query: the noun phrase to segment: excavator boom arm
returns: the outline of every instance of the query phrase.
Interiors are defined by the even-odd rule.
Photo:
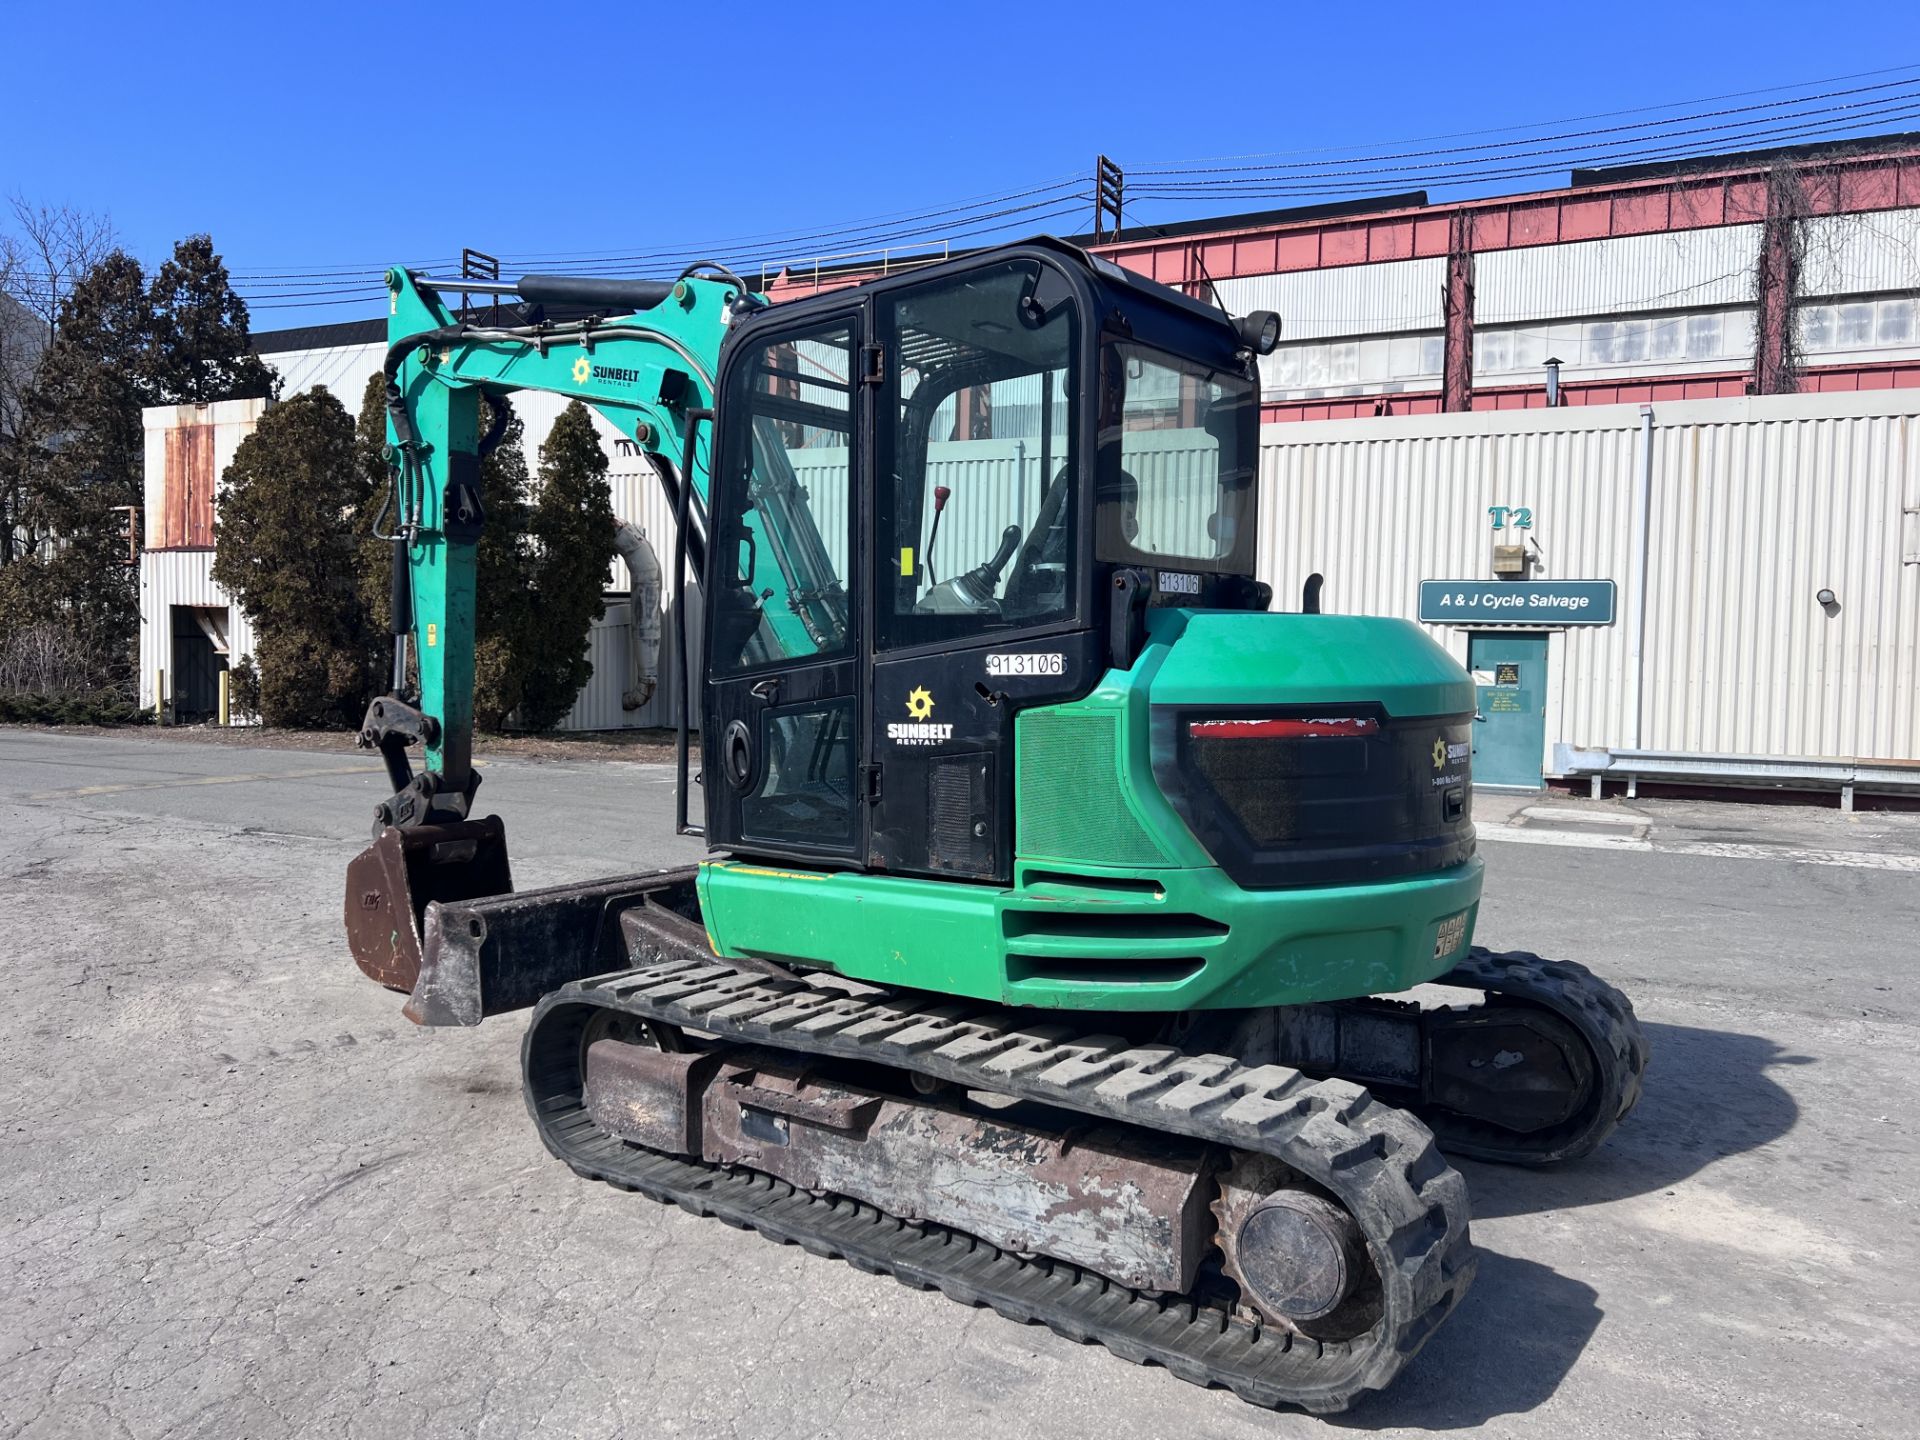
[[[761,303],[736,280],[689,273],[673,283],[530,276],[512,285],[432,280],[397,268],[389,272],[388,433],[393,469],[395,679],[393,694],[374,703],[361,739],[385,752],[397,794],[380,819],[399,824],[462,820],[474,785],[471,763],[475,640],[475,553],[485,519],[480,492],[479,398],[536,390],[586,402],[655,466],[664,487],[689,513],[684,531],[697,567],[708,481],[708,452],[698,423],[711,415],[720,344],[733,317]],[[535,318],[498,321],[456,315],[443,297],[475,289],[518,293]],[[415,778],[398,751],[415,738],[424,744],[426,774]],[[416,704],[404,697],[407,645],[417,654],[420,689]],[[545,305],[568,305],[580,318],[554,321],[542,317]]]

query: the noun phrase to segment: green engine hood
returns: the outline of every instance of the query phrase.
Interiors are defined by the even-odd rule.
[[[1288,705],[1371,701],[1380,703],[1392,717],[1455,715],[1474,711],[1476,693],[1469,673],[1417,625],[1409,621],[1376,617],[1153,609],[1148,614],[1149,649],[1162,651],[1151,672],[1150,699],[1155,705],[1230,705],[1282,701]]]

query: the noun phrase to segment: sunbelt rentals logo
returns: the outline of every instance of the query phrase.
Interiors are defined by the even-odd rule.
[[[930,746],[949,740],[952,736],[953,724],[932,722],[931,717],[935,707],[934,698],[923,685],[911,691],[906,698],[905,706],[910,722],[892,722],[887,725],[887,739],[903,745]]]
[[[1433,769],[1437,772],[1448,772],[1450,766],[1462,765],[1471,756],[1471,743],[1465,742],[1449,741],[1443,733],[1435,738],[1430,752]],[[1435,775],[1431,783],[1436,788],[1456,784],[1462,780],[1464,774],[1458,770]]]

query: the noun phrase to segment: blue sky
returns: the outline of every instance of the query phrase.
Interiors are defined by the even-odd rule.
[[[470,245],[525,262],[556,255],[815,255],[877,237],[880,218],[971,204],[953,218],[890,227],[980,231],[989,197],[1046,186],[1007,226],[1075,233],[1089,222],[1074,193],[1103,151],[1142,189],[1154,164],[1284,152],[1262,162],[1295,165],[1293,200],[1193,190],[1138,199],[1127,219],[1152,224],[1368,191],[1376,182],[1342,173],[1383,152],[1498,142],[1651,120],[1656,112],[1574,123],[1580,117],[1756,91],[1700,110],[1780,102],[1783,86],[1858,90],[1828,122],[1863,129],[1920,129],[1920,5],[1743,3],[1257,6],[997,4],[759,6],[738,1],[716,7],[544,5],[8,5],[0,69],[0,191],[109,213],[128,249],[151,263],[189,231],[209,231],[255,304],[255,329],[378,313],[349,288],[388,262],[430,263]],[[1533,189],[1560,182],[1548,177],[1427,186],[1435,195]],[[1718,122],[1757,125],[1766,111]]]

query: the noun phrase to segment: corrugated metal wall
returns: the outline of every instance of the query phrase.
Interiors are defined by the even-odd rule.
[[[1443,324],[1442,303],[1446,261],[1442,256],[1219,280],[1214,289],[1229,312],[1240,316],[1256,310],[1272,310],[1283,316],[1283,336],[1288,341],[1437,329]]]
[[[1624,406],[1311,423],[1269,427],[1263,452],[1262,560],[1279,608],[1295,608],[1306,575],[1324,573],[1326,610],[1415,617],[1419,580],[1485,577],[1494,540],[1488,506],[1531,506],[1538,578],[1614,578],[1620,590],[1617,623],[1556,632],[1550,659],[1547,743],[1723,754],[1920,759],[1920,396],[1884,392],[1685,402],[1655,407],[1642,698],[1636,730],[1631,646],[1639,575],[1634,508],[1642,454],[1640,407]],[[1436,626],[1432,632],[1464,660],[1466,631]],[[1840,608],[1831,616],[1814,599],[1823,586],[1835,590]]]
[[[1884,211],[1811,217],[1802,223],[1803,257],[1797,293],[1806,298],[1914,290],[1920,278],[1920,207]]]
[[[1750,302],[1761,226],[1738,225],[1490,251],[1474,257],[1474,323],[1490,325],[1529,320],[1742,304]]]
[[[140,705],[149,710],[155,702],[155,670],[173,671],[172,636],[174,607],[226,608],[230,659],[235,661],[253,651],[255,637],[238,604],[212,580],[210,573],[214,556],[211,550],[143,550],[139,565],[139,625]],[[174,683],[169,678],[168,689],[171,695]]]
[[[1920,759],[1920,565],[1903,562],[1904,508],[1920,506],[1920,405],[1911,399],[1834,414],[1828,404],[1719,402],[1759,416],[1657,425],[1649,574],[1647,748],[1751,754]],[[1839,604],[1831,616],[1812,598],[1823,588],[1833,589]]]

